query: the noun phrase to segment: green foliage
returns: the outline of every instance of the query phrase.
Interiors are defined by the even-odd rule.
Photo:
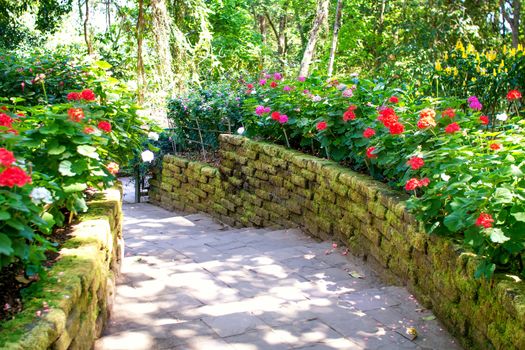
[[[173,137],[175,142],[183,149],[201,149],[201,144],[203,141],[205,148],[215,149],[218,145],[218,135],[221,133],[234,133],[241,125],[241,108],[243,101],[243,95],[231,90],[228,84],[224,83],[217,83],[201,88],[196,88],[190,91],[185,95],[171,99],[168,103],[168,117],[173,127]]]

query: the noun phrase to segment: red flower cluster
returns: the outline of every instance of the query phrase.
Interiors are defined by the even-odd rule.
[[[93,91],[89,89],[85,89],[80,92],[72,92],[68,93],[67,98],[68,101],[77,101],[81,100],[88,101],[93,101],[97,98],[96,97]]]
[[[484,115],[482,115],[482,117],[481,115],[479,119],[481,123],[481,124],[486,125],[490,124],[489,123],[489,117]]]
[[[405,186],[405,189],[408,191],[412,191],[418,189],[416,188],[425,187],[429,185],[430,181],[428,178],[424,178],[420,180],[416,178],[412,178],[408,180]]]
[[[96,131],[95,130],[94,128],[90,126],[85,126],[83,132],[86,134],[90,134]]]
[[[507,95],[506,98],[510,101],[520,99],[522,98],[520,91],[516,90],[510,90]]]
[[[18,131],[12,128],[13,120],[11,117],[6,114],[2,113],[0,113],[0,127],[4,127],[8,129],[6,130],[2,130],[2,132],[7,132],[12,133],[18,135]]]
[[[501,149],[502,148],[501,144],[497,143],[491,143],[490,146],[491,149],[495,151],[497,151]]]
[[[111,132],[111,126],[110,122],[106,121],[100,121],[98,124],[98,128],[108,133]]]
[[[279,121],[280,116],[280,112],[274,111],[276,112],[271,113],[271,118],[276,121]]]
[[[392,96],[389,98],[389,102],[392,103],[396,104],[400,101],[399,100],[397,96]]]
[[[369,159],[377,158],[378,157],[375,153],[374,155],[375,147],[368,147],[366,151],[366,154]]]
[[[379,115],[378,120],[383,123],[384,127],[390,128],[392,124],[398,122],[398,117],[393,109],[386,107],[388,108],[383,108],[379,111]]]
[[[445,127],[445,132],[449,134],[452,134],[460,130],[460,126],[456,123],[451,123]]]
[[[275,88],[279,85],[274,81],[272,81],[270,85],[271,88]]]
[[[76,122],[80,122],[85,116],[83,110],[80,108],[70,108],[68,111],[69,119],[72,121]]]
[[[369,138],[375,135],[376,134],[375,130],[371,128],[367,128],[363,133],[363,137],[368,138]]]
[[[436,126],[436,123],[435,118],[436,114],[434,110],[429,108],[425,108],[427,109],[423,109],[420,113],[420,118],[417,124],[418,128],[420,129],[424,129],[428,127],[432,127]]]
[[[8,167],[0,173],[0,186],[5,186],[11,188],[15,186],[21,187],[31,182],[31,177],[25,173],[23,169],[16,167]]]
[[[402,134],[404,131],[404,125],[398,122],[395,122],[391,124],[389,128],[391,134],[394,135]]]
[[[254,88],[254,85],[250,83],[248,85],[247,83],[247,87],[250,91],[251,90]]]
[[[344,112],[343,116],[343,120],[346,122],[350,120],[354,120],[356,117],[356,116],[354,112],[357,108],[357,106],[353,105],[352,105],[348,107],[348,109]]]
[[[417,170],[425,165],[424,161],[422,158],[415,156],[414,156],[407,161],[407,165],[409,165],[410,166],[412,170]]]
[[[448,117],[452,119],[453,118],[455,117],[455,110],[451,108],[447,108],[446,110],[442,112],[442,116],[444,117]]]
[[[480,213],[480,214],[475,223],[476,226],[481,226],[485,228],[489,228],[492,227],[494,220],[490,214],[484,213]]]
[[[0,148],[0,164],[5,167],[8,167],[12,165],[16,160],[12,152],[11,152],[4,148]]]
[[[316,128],[318,131],[322,131],[326,129],[327,127],[327,122],[323,121],[317,123]]]

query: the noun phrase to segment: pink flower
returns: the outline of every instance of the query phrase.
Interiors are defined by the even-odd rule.
[[[471,109],[480,111],[483,107],[476,96],[470,96],[467,101],[469,104],[469,106]]]
[[[271,109],[270,107],[264,107],[264,113],[270,113]]]
[[[264,111],[265,107],[261,105],[258,105],[255,110],[255,113],[260,116],[264,113]]]
[[[279,116],[279,123],[283,124],[287,122],[288,122],[288,116],[283,114]]]
[[[260,79],[259,82],[260,85],[263,86],[267,83],[267,80],[265,79]]]
[[[286,84],[283,88],[283,92],[284,91],[288,92],[291,91],[291,87],[287,85]]]
[[[430,182],[431,181],[427,178],[422,179],[420,180],[416,178],[412,178],[408,180],[405,186],[405,190],[410,191],[412,191],[420,187],[427,187]]]
[[[346,89],[342,92],[342,96],[345,97],[347,97],[348,98],[353,96],[353,92],[352,89]]]
[[[304,76],[300,76],[296,79],[300,82],[304,82],[306,79]]]
[[[275,80],[281,80],[282,78],[282,74],[277,72],[273,74],[273,76]]]

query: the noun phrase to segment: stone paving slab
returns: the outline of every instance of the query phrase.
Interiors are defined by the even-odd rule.
[[[433,316],[431,311],[423,309],[405,288],[384,285],[361,259],[347,255],[344,249],[333,247],[331,242],[318,242],[297,230],[233,229],[215,221],[204,214],[180,215],[145,203],[124,205],[124,233],[126,249],[113,312],[103,337],[96,342],[95,350],[138,349],[213,350],[257,350],[276,349],[326,350],[343,349],[460,349],[458,343]],[[407,327],[414,327],[420,335],[412,340],[406,333]]]

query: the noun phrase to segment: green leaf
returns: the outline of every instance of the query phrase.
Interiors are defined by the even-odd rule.
[[[456,232],[460,230],[465,224],[466,213],[460,210],[457,210],[452,212],[452,213],[445,217],[443,222],[446,227],[452,232]]]
[[[55,222],[53,215],[47,212],[46,212],[42,214],[42,218],[50,227],[55,225],[56,224],[56,220]]]
[[[505,188],[497,188],[494,194],[494,198],[495,204],[500,204],[511,203],[513,198],[513,195],[511,191]]]
[[[503,243],[509,240],[510,238],[505,236],[502,230],[498,228],[492,228],[490,231],[490,238],[492,242],[497,243]]]
[[[518,212],[516,213],[511,213],[511,215],[517,220],[515,221],[525,222],[525,212]]]
[[[109,63],[105,61],[99,60],[100,61],[95,61],[94,64],[98,67],[104,70],[108,70],[108,69],[112,68],[112,65]]]
[[[58,155],[62,153],[66,150],[66,147],[62,145],[59,145],[51,147],[48,150],[48,154],[53,155]]]
[[[59,172],[64,176],[75,176],[76,174],[71,170],[72,164],[70,161],[66,160],[65,160],[59,163]]]
[[[7,220],[11,218],[11,216],[9,212],[3,211],[1,212],[0,213],[0,220]]]
[[[75,183],[63,187],[64,192],[66,193],[79,192],[84,191],[87,187],[88,186],[84,183]]]
[[[11,255],[13,252],[12,243],[8,236],[2,233],[0,233],[0,254],[9,255]]]
[[[79,145],[81,146],[77,146],[77,151],[78,153],[87,157],[95,159],[99,159],[99,156],[97,152],[96,153],[96,148],[88,145]]]

